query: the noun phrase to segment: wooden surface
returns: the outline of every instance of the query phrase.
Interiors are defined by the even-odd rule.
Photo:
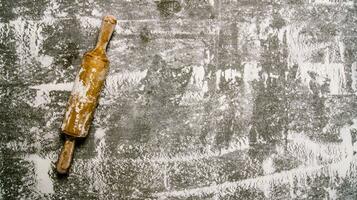
[[[1,1],[0,7],[0,199],[253,199],[355,199],[357,188],[355,151],[356,147],[357,113],[356,109],[357,75],[356,5],[351,1],[302,0],[294,1],[284,0],[260,1],[242,0],[112,1],[43,0],[39,1]],[[92,48],[95,43],[102,16],[112,14],[119,20],[108,50],[108,57],[111,62],[109,74],[88,138],[77,146],[72,172],[65,180],[55,176],[54,165],[63,142],[59,137],[59,131],[72,85],[83,53]]]

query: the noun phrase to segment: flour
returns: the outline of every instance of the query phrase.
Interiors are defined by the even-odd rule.
[[[248,62],[244,63],[244,72],[243,79],[245,82],[245,83],[249,85],[249,81],[250,82],[254,80],[258,80],[259,78],[259,72],[260,72],[262,68],[255,62]]]
[[[37,191],[44,194],[53,194],[54,192],[54,188],[53,183],[49,175],[50,171],[52,170],[51,165],[51,160],[48,158],[43,158],[39,156],[36,154],[30,154],[29,156],[24,159],[33,162],[35,166],[36,186],[35,186]]]
[[[329,51],[329,46],[331,46],[334,41],[328,42],[315,43],[309,42],[305,36],[300,33],[301,29],[306,25],[302,24],[299,25],[292,25],[287,27],[287,41],[289,52],[289,57],[288,61],[290,66],[297,64],[299,68],[299,76],[306,87],[309,87],[310,81],[312,81],[312,77],[308,73],[315,72],[317,76],[315,81],[320,84],[318,85],[322,85],[326,82],[328,82],[331,95],[342,95],[346,93],[346,82],[345,67],[343,63],[335,62],[332,60],[330,60]],[[311,55],[321,49],[325,49],[324,62],[317,63],[315,62],[311,62]],[[340,50],[344,50],[338,39],[336,44],[340,47]],[[344,51],[339,53],[343,55]]]
[[[352,73],[351,74],[352,84],[352,88],[356,95],[357,93],[357,62],[354,62],[352,65],[352,70],[351,68]]]
[[[354,5],[354,1],[352,0],[307,0],[308,2],[309,3],[317,5],[332,5],[336,6],[337,5],[341,5],[351,7]]]
[[[265,175],[246,179],[234,182],[226,182],[209,186],[177,191],[172,191],[156,193],[155,196],[161,199],[164,199],[168,197],[190,197],[195,196],[200,197],[211,194],[218,194],[223,195],[227,193],[232,192],[240,188],[251,189],[255,188],[263,191],[266,197],[269,197],[271,188],[274,184],[292,184],[295,180],[299,183],[304,183],[309,177],[321,174],[325,174],[330,177],[341,177],[346,178],[351,171],[355,169],[351,165],[355,166],[357,164],[353,156],[354,149],[351,138],[350,130],[357,128],[357,118],[352,125],[343,127],[340,131],[341,133],[342,143],[329,145],[316,143],[302,135],[290,134],[288,148],[289,150],[293,144],[299,144],[298,148],[302,153],[304,155],[310,155],[311,157],[306,160],[303,164],[296,168],[279,172],[275,172],[271,156],[263,161],[263,170]],[[292,155],[299,156],[297,149],[293,149],[291,153]],[[317,162],[318,159],[324,161],[331,161],[327,164],[322,164]],[[308,162],[310,158],[313,162]],[[336,180],[331,178],[331,182]],[[331,191],[330,195],[333,195],[333,191]]]
[[[239,139],[234,143],[230,144],[229,147],[221,149],[222,150],[207,150],[207,153],[192,152],[188,154],[178,154],[174,156],[162,155],[149,158],[145,159],[138,159],[132,161],[140,163],[144,162],[155,163],[164,163],[185,162],[189,162],[198,160],[207,159],[214,157],[218,157],[223,156],[227,154],[248,149],[249,147],[249,143],[248,138],[244,137]]]
[[[70,83],[54,83],[44,84],[31,86],[28,88],[37,90],[36,92],[36,96],[34,100],[35,101],[28,102],[28,104],[35,107],[39,107],[50,103],[50,99],[49,94],[51,91],[71,91],[71,90],[73,86],[73,82],[68,82]]]
[[[342,95],[346,93],[345,89],[346,87],[346,79],[344,65],[341,63],[308,63],[304,62],[306,63],[301,63],[299,64],[300,76],[303,82],[307,87],[312,79],[310,75],[309,76],[309,72],[314,72],[318,75],[316,79],[317,83],[321,85],[328,81],[329,85],[330,94],[333,95]]]
[[[208,90],[207,80],[204,79],[206,79],[204,66],[193,66],[192,71],[192,75],[191,75],[189,83],[187,87],[188,88],[183,95],[180,102],[180,105],[190,105],[198,102],[203,99],[204,95]]]
[[[300,182],[305,181],[309,178],[307,177],[315,176],[322,173],[326,174],[329,176],[333,176],[336,174],[341,174],[341,170],[345,174],[350,170],[345,167],[341,168],[342,164],[347,164],[344,161],[327,165],[301,167],[294,169],[277,173],[270,175],[260,176],[252,178],[245,179],[240,181],[232,182],[225,182],[221,184],[191,189],[176,191],[172,191],[156,193],[154,196],[160,199],[165,199],[168,197],[189,197],[193,196],[200,197],[205,196],[210,194],[214,194],[218,193],[223,194],[235,191],[240,188],[248,189],[257,188],[262,188],[266,189],[266,185],[281,184],[289,184],[295,179]],[[348,167],[351,163],[351,161],[348,161]],[[269,194],[269,191],[264,193]],[[357,163],[352,163],[355,165]]]

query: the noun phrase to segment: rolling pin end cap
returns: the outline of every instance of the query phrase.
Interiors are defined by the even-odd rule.
[[[115,16],[111,15],[107,15],[104,17],[104,21],[107,22],[111,23],[112,24],[116,24],[117,22],[117,20]]]
[[[56,170],[57,174],[62,175],[68,175],[69,172],[69,168],[63,168],[59,166],[61,165],[57,165],[56,168]]]

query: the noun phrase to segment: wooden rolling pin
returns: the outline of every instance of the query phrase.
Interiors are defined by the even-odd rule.
[[[99,96],[105,80],[108,70],[109,62],[106,53],[106,48],[116,25],[116,18],[113,16],[105,16],[103,19],[97,43],[94,49],[84,54],[79,72],[76,77],[67,108],[61,129],[66,139],[60,154],[56,165],[56,169],[59,174],[67,174],[69,170],[71,163],[75,146],[75,141],[78,139],[82,139],[86,137],[92,120],[95,109],[97,105]]]

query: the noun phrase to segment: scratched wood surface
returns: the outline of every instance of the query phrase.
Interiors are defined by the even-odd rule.
[[[100,1],[43,0],[39,1],[0,1],[0,199],[357,199],[356,135],[357,131],[357,27],[357,8],[353,1],[305,0],[292,1],[288,0],[150,0]],[[109,47],[110,71],[88,138],[78,146],[70,176],[65,179],[56,178],[53,166],[63,142],[59,136],[59,129],[81,56],[95,44],[101,18],[104,14],[112,14],[118,17],[117,27]]]

